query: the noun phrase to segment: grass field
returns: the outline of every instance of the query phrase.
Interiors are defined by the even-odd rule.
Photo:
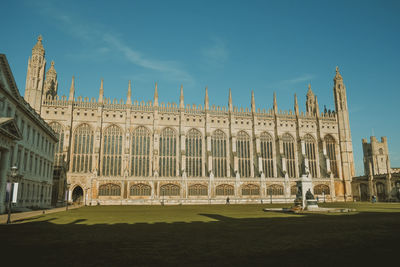
[[[23,264],[47,266],[53,265],[64,266],[114,266],[119,265],[216,266],[228,265],[241,266],[255,265],[260,266],[275,264],[287,266],[333,265],[348,266],[378,266],[397,260],[400,241],[400,204],[382,203],[329,203],[324,206],[357,208],[357,212],[345,214],[304,214],[300,215],[261,211],[266,207],[281,207],[285,205],[233,205],[189,206],[102,206],[86,207],[22,220],[11,225],[0,225],[0,232],[2,261],[11,257],[18,266]]]

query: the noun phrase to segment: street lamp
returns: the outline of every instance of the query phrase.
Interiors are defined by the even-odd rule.
[[[71,184],[69,183],[66,184],[67,188],[66,195],[67,193],[66,200],[67,200],[66,203],[66,211],[68,211],[68,207],[69,197],[69,188]]]
[[[16,166],[12,166],[14,167],[11,167],[11,173],[10,171],[11,180],[11,184],[9,196],[8,209],[8,213],[7,224],[10,224],[11,222],[11,209],[12,205],[13,191],[14,191],[13,184],[14,179],[18,176],[18,168]]]

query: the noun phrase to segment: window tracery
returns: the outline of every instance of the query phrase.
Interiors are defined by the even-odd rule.
[[[94,143],[94,136],[93,131],[88,124],[83,124],[76,128],[73,139],[74,141],[73,149],[72,166],[72,172],[85,172],[83,173],[91,172],[92,168],[92,159]]]
[[[221,184],[223,185],[218,185],[216,188],[216,195],[219,196],[227,196],[234,195],[234,186],[226,184]]]
[[[260,187],[257,185],[251,184],[247,184],[249,185],[244,185],[242,188],[242,195],[245,196],[249,196],[260,195]]]
[[[189,185],[189,195],[192,196],[207,196],[208,194],[208,190],[207,186],[200,184]]]
[[[161,133],[160,137],[159,148],[160,153],[159,164],[160,176],[169,177],[176,176],[177,163],[176,156],[177,156],[176,145],[177,145],[176,134],[174,130],[170,128],[165,128]]]
[[[295,153],[294,138],[289,134],[287,133],[282,136],[283,148],[283,153],[286,159],[286,168],[288,175],[290,178],[294,178],[296,174],[295,167]]]
[[[122,167],[122,145],[123,137],[121,128],[116,125],[111,125],[104,131],[103,142],[103,152],[102,171],[103,176],[120,176]]]
[[[325,138],[326,148],[327,156],[330,162],[330,169],[334,177],[338,177],[338,172],[336,156],[336,143],[334,139],[331,135],[327,135]]]
[[[130,196],[150,196],[151,194],[151,188],[149,185],[141,183],[137,184],[135,184],[130,187]]]
[[[120,196],[121,194],[121,188],[119,185],[111,183],[109,183],[107,184],[101,185],[99,188],[99,196]]]
[[[160,195],[163,196],[179,196],[180,194],[180,187],[178,185],[172,184],[165,184],[160,187]]]
[[[330,194],[330,190],[329,186],[323,184],[319,184],[314,187],[314,195],[321,195],[323,194],[328,195]]]
[[[211,147],[212,161],[212,165],[213,173],[215,177],[226,177],[227,175],[227,139],[226,135],[223,131],[219,130],[215,130],[217,131],[214,131],[211,137]]]
[[[186,166],[187,176],[192,177],[197,177],[202,176],[202,136],[201,134],[198,130],[194,129],[190,129],[186,137]]]
[[[261,151],[262,165],[262,169],[264,173],[265,177],[272,177],[274,176],[273,163],[273,154],[272,143],[273,141],[272,136],[265,132],[261,134],[260,139]]]
[[[238,168],[239,173],[241,177],[249,177],[251,176],[250,165],[250,137],[246,132],[242,131],[241,130],[238,134],[236,143],[237,143]]]
[[[133,176],[149,176],[150,170],[150,143],[151,137],[150,133],[148,129],[142,126],[140,126],[133,131],[131,137],[131,167],[130,174]]]
[[[304,138],[305,149],[305,153],[307,160],[308,158],[309,170],[312,178],[313,177],[317,177],[317,173],[316,154],[316,144],[315,140],[311,135],[307,134]]]
[[[269,196],[273,195],[271,196],[279,196],[284,195],[284,187],[281,185],[275,184],[273,184],[267,187],[267,195]]]

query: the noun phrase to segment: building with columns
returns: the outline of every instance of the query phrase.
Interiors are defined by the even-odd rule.
[[[51,203],[51,196],[53,179],[54,149],[57,139],[54,131],[24,99],[19,92],[5,54],[0,54],[0,214],[6,212],[6,184],[10,182],[18,183],[18,189],[17,202],[13,205],[13,209],[18,209],[36,207],[49,207]],[[37,66],[43,66],[43,58],[33,57],[33,63],[30,67],[31,72],[38,71]],[[18,174],[15,178],[11,176],[11,167],[18,167]],[[41,82],[36,80],[32,84],[37,84]]]
[[[376,196],[378,201],[400,201],[400,168],[392,168],[390,162],[387,137],[381,137],[381,141],[378,141],[375,136],[370,136],[370,143],[368,143],[367,139],[363,139],[362,142],[364,158],[364,176],[354,177],[352,184],[355,199],[358,199],[363,201],[367,201],[371,200],[372,196]]]
[[[278,111],[277,97],[273,95],[273,108],[268,110],[256,106],[254,92],[250,95],[250,109],[237,108],[233,103],[233,97],[229,89],[228,107],[210,105],[207,88],[205,90],[204,105],[184,105],[184,88],[180,88],[179,103],[162,103],[158,96],[159,87],[155,84],[153,99],[147,102],[136,102],[132,96],[131,82],[129,82],[126,101],[112,100],[104,97],[105,85],[101,80],[98,98],[75,97],[75,82],[73,76],[68,97],[57,95],[57,75],[54,62],[45,75],[44,66],[44,51],[40,37],[29,61],[25,94],[25,98],[50,125],[57,134],[59,141],[55,150],[55,164],[64,164],[68,167],[67,177],[71,201],[83,202],[93,204],[123,204],[224,203],[228,196],[233,203],[266,202],[292,202],[297,192],[296,183],[303,174],[312,177],[314,194],[325,195],[327,200],[352,199],[351,180],[354,175],[353,153],[345,84],[338,68],[334,77],[333,90],[336,111],[320,111],[317,99],[309,84],[305,112],[301,111],[295,94],[294,99],[294,110]],[[32,70],[32,62],[37,55],[43,64]]]

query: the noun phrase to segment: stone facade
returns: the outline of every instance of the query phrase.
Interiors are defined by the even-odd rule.
[[[46,207],[50,206],[53,177],[54,153],[54,146],[58,141],[53,130],[21,96],[15,82],[7,60],[5,55],[0,54],[0,213],[5,212],[7,203],[5,203],[6,186],[7,182],[17,182],[19,185],[18,190],[17,203],[12,208],[17,209],[28,207]],[[18,167],[18,177],[11,177],[10,172],[13,166]]]
[[[388,147],[387,137],[382,137],[380,142],[377,140],[375,136],[370,136],[370,143],[368,143],[367,139],[363,139],[362,142],[364,158],[364,176],[354,177],[352,184],[355,199],[366,201],[371,200],[372,196],[376,196],[378,201],[400,201],[400,168],[391,168]]]
[[[251,94],[251,109],[234,107],[231,91],[229,89],[228,108],[210,105],[206,87],[204,105],[185,105],[182,86],[178,104],[159,102],[157,83],[154,89],[154,100],[146,102],[133,101],[130,81],[126,101],[111,100],[104,97],[104,81],[100,82],[99,99],[75,97],[75,82],[73,77],[68,97],[57,95],[57,82],[55,68],[52,63],[51,74],[45,77],[44,72],[28,70],[27,82],[33,80],[53,85],[53,89],[43,90],[41,94],[34,94],[35,88],[27,86],[25,96],[35,95],[34,103],[40,102],[39,109],[42,117],[57,131],[60,142],[56,148],[56,164],[66,164],[68,168],[67,178],[71,186],[69,199],[92,204],[100,204],[224,203],[228,195],[232,203],[265,202],[292,202],[296,194],[296,183],[305,172],[312,177],[314,192],[318,195],[325,194],[328,200],[352,199],[350,182],[354,172],[351,135],[345,85],[338,69],[334,78],[334,95],[336,110],[320,112],[317,98],[309,85],[305,112],[300,112],[296,95],[294,99],[294,111],[279,111],[276,96],[273,96],[273,108],[269,110],[256,108],[255,97]],[[40,62],[46,62],[43,55]]]

